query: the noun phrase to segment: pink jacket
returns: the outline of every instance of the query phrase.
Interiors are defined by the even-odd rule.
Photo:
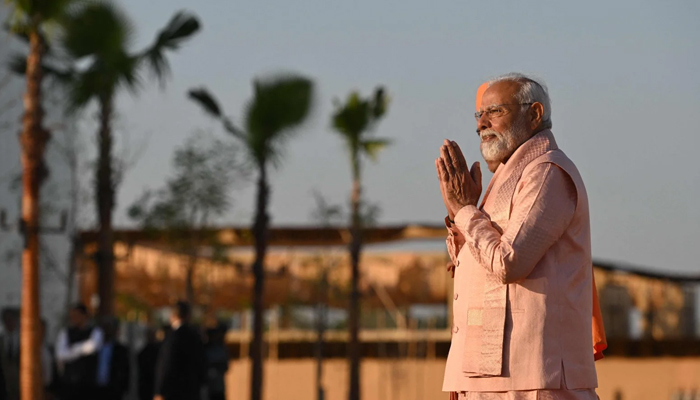
[[[452,338],[443,385],[443,391],[502,391],[548,389],[559,389],[563,380],[569,389],[598,387],[592,347],[592,316],[600,312],[594,306],[589,214],[586,190],[576,167],[557,146],[551,131],[545,130],[537,134],[521,146],[506,163],[499,166],[490,183],[480,207],[468,206],[459,211],[452,226],[448,226],[447,248],[455,265]]]

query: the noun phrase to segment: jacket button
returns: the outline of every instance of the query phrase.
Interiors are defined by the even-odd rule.
[[[458,293],[455,293],[454,296],[454,300],[457,300],[458,298]]]
[[[453,328],[453,332],[456,333],[458,333],[459,329],[459,327],[455,325]]]

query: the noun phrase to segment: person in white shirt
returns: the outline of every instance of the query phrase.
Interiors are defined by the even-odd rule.
[[[97,368],[97,355],[104,341],[104,336],[101,329],[91,325],[87,309],[83,304],[78,304],[71,309],[69,316],[70,326],[60,331],[57,338],[55,354],[59,375],[61,398],[80,400],[92,400],[95,389],[95,375]]]

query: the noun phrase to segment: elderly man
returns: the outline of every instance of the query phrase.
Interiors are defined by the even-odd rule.
[[[482,190],[480,165],[476,161],[469,170],[458,144],[446,139],[436,163],[443,199],[447,209],[448,249],[452,262],[454,285],[452,340],[442,389],[451,393],[451,397],[470,400],[489,399],[527,400],[544,399],[596,399],[597,377],[593,359],[600,358],[604,342],[592,273],[589,214],[586,190],[577,168],[557,146],[552,131],[550,100],[545,86],[521,74],[510,74],[495,79],[482,86],[477,97],[476,119],[481,151],[490,171],[495,173],[479,205]]]

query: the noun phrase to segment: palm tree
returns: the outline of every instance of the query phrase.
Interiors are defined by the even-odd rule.
[[[23,191],[22,200],[22,226],[25,242],[22,257],[21,341],[20,378],[21,395],[23,400],[41,399],[43,386],[38,365],[40,365],[40,344],[39,256],[40,186],[47,173],[43,158],[45,148],[50,136],[49,131],[43,127],[42,88],[43,73],[42,60],[46,47],[46,27],[56,23],[60,24],[71,4],[76,2],[71,0],[8,0],[9,4],[14,8],[13,18],[10,22],[13,30],[28,39],[29,52],[26,58],[26,91],[24,97],[24,113],[22,130],[20,135]]]
[[[298,76],[279,76],[264,80],[255,80],[253,98],[247,106],[245,119],[246,131],[237,128],[222,112],[215,98],[205,89],[189,90],[189,97],[200,105],[207,112],[222,122],[225,130],[242,143],[258,172],[255,217],[252,229],[255,242],[255,260],[253,264],[254,283],[253,294],[254,321],[253,326],[253,340],[251,344],[252,369],[251,386],[251,400],[262,400],[263,376],[263,355],[264,265],[268,242],[269,217],[268,213],[269,195],[268,170],[269,164],[279,165],[282,146],[295,130],[290,129],[298,126],[306,119],[312,104],[313,83],[309,79]]]
[[[131,20],[115,5],[107,2],[91,2],[71,17],[67,24],[63,45],[67,53],[75,61],[88,60],[88,67],[72,72],[69,87],[69,110],[74,111],[86,108],[93,100],[97,101],[99,126],[97,134],[99,147],[95,181],[96,208],[99,225],[97,259],[98,273],[99,315],[112,315],[114,310],[114,265],[112,217],[116,187],[120,181],[119,169],[115,167],[112,153],[113,143],[112,125],[115,109],[115,98],[122,87],[136,93],[141,87],[142,73],[147,66],[163,86],[169,72],[169,65],[164,53],[168,50],[175,50],[186,40],[199,30],[200,25],[196,17],[183,12],[176,13],[165,27],[158,33],[155,42],[142,51],[132,52],[128,47],[132,38]]]
[[[360,272],[359,267],[362,244],[362,217],[361,213],[362,201],[361,176],[362,168],[362,155],[366,155],[375,162],[379,151],[389,144],[389,140],[371,136],[373,129],[386,112],[388,101],[383,88],[377,87],[372,98],[362,99],[358,92],[353,92],[349,95],[345,104],[335,104],[336,109],[332,117],[332,126],[343,138],[350,156],[351,171],[353,183],[350,201],[351,207],[351,242],[349,246],[352,272],[351,289],[349,308],[349,318],[350,338],[348,350],[348,355],[350,367],[350,383],[349,400],[360,400],[360,364],[361,350],[359,340],[360,298],[359,287]]]

